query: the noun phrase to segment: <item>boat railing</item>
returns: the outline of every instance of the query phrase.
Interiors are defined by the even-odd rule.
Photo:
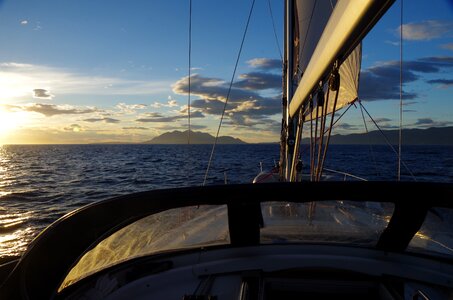
[[[358,176],[345,172],[335,170],[326,168],[324,168],[324,171],[330,172],[332,173],[344,175],[344,182],[349,177],[362,181],[368,181],[368,180]]]

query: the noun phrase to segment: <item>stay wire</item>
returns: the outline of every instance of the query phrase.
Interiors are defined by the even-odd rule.
[[[192,0],[189,0],[189,22],[188,43],[188,129],[187,144],[190,145],[191,120],[191,111],[190,113],[191,105],[191,60],[192,54],[191,56],[192,48]]]
[[[403,62],[403,0],[401,0],[400,15],[400,79],[400,99],[399,122],[399,139],[398,162],[398,171],[397,169],[398,177],[398,181],[402,180],[401,179],[401,166],[402,144],[402,131],[403,123],[402,125],[403,113],[403,72],[402,68]]]
[[[226,109],[231,91],[238,65],[243,47],[248,29],[253,10],[255,4],[255,0],[253,0],[251,6],[248,17],[245,29],[243,35],[241,43],[237,57],[234,69],[225,101],[224,105],[219,124],[210,156],[202,185],[205,186],[214,154],[216,145],[218,140],[218,138],[222,124]]]
[[[372,117],[365,107],[363,105],[359,99],[359,104],[361,105],[363,109],[367,114],[384,138],[389,147],[393,150],[394,153],[398,156],[399,154],[395,148],[390,142],[375,120]],[[415,176],[414,175],[405,163],[405,162],[401,160],[401,163],[406,169],[409,173],[415,182],[416,181],[417,181]]]
[[[277,36],[275,23],[272,9],[270,0],[267,0],[271,19],[272,23],[273,31],[277,47],[278,48],[280,57],[283,62],[283,57],[281,48],[279,43],[278,36]]]
[[[379,173],[377,165],[375,156],[372,145],[370,141],[369,131],[368,130],[365,117],[364,115],[362,106],[360,104],[360,108],[361,114],[366,132],[368,137],[369,144],[369,148],[370,152],[374,165],[377,177],[378,175],[379,177]]]

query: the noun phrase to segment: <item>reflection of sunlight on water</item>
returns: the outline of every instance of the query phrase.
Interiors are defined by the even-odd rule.
[[[32,212],[28,212],[23,214],[5,214],[0,216],[0,257],[11,256],[17,256],[22,254],[25,250],[27,246],[30,241],[30,237],[35,230],[31,227],[22,228],[23,224],[32,216]]]
[[[4,234],[0,234],[0,257],[15,256],[20,256],[25,251],[27,246],[29,242],[29,236],[35,231],[30,226],[26,228],[17,230],[12,233]]]

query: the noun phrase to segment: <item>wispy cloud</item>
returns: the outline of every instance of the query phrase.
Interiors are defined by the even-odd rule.
[[[441,45],[441,48],[453,51],[453,43],[449,43]]]
[[[169,96],[167,102],[163,103],[164,102],[159,102],[155,101],[153,104],[149,105],[154,108],[171,107],[175,107],[179,106],[179,105],[176,100],[171,98],[171,96]]]
[[[149,122],[156,123],[161,123],[174,122],[182,119],[186,119],[189,117],[185,114],[181,114],[172,116],[162,116],[162,114],[156,113],[152,114],[148,114],[144,117],[136,119],[136,122],[149,123]],[[202,112],[198,111],[194,111],[192,112],[191,113],[191,118],[203,118],[205,117]]]
[[[24,26],[28,24],[28,20],[23,20],[19,23],[22,25],[24,25]]]
[[[426,21],[418,22],[403,24],[403,37],[405,40],[420,41],[428,41],[434,39],[439,38],[446,35],[451,35],[453,32],[453,21],[429,20]],[[398,36],[401,29],[399,26],[396,31]]]
[[[263,70],[282,70],[282,61],[278,59],[262,58],[257,58],[247,61],[247,63],[252,67]]]
[[[94,123],[95,122],[100,122],[113,124],[114,123],[119,123],[120,121],[120,120],[112,118],[107,117],[104,117],[100,118],[91,118],[85,119],[82,121]]]
[[[11,62],[0,63],[0,99],[4,99],[25,98],[30,96],[34,90],[45,90],[37,87],[49,87],[45,89],[51,89],[55,96],[64,94],[91,95],[151,95],[169,91],[171,85],[171,81],[156,81],[134,80],[113,77],[95,76],[88,74],[82,74],[66,69],[56,68],[47,66],[27,64]]]
[[[97,109],[89,108],[82,109],[73,107],[68,105],[63,106],[37,103],[33,103],[28,105],[22,106],[22,110],[32,112],[40,113],[47,117],[51,117],[55,115],[64,115],[83,114],[91,113],[99,111]]]
[[[436,79],[434,80],[429,80],[426,82],[433,84],[437,84],[442,88],[446,88],[453,87],[453,79]]]
[[[124,127],[121,129],[128,130],[149,130],[149,128],[144,127],[140,127],[134,126],[136,127]]]
[[[147,105],[145,104],[134,104],[118,103],[115,107],[124,113],[131,114],[136,113],[137,110],[142,110],[147,108]]]
[[[413,125],[417,127],[438,127],[449,126],[453,124],[453,122],[451,121],[442,121],[434,120],[430,118],[419,118]]]
[[[47,117],[51,117],[57,115],[68,115],[85,114],[97,112],[101,112],[95,108],[78,108],[73,106],[67,105],[56,105],[37,103],[30,103],[32,104],[20,105],[2,104],[0,105],[3,110],[10,112],[18,112],[22,111],[29,112],[34,112],[39,113]]]

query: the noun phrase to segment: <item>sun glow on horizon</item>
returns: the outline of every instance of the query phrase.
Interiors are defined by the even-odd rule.
[[[0,108],[0,143],[5,143],[7,136],[13,133],[17,129],[24,125],[28,122],[28,113],[24,112],[12,112],[6,111]]]

